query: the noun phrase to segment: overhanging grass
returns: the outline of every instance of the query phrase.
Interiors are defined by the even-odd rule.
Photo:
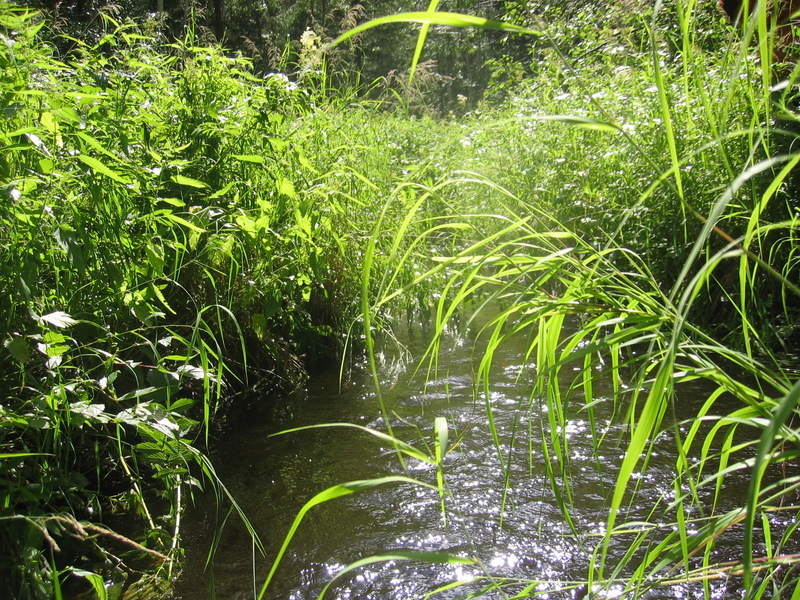
[[[108,20],[112,57],[86,46],[59,62],[37,40],[33,16],[5,7],[1,15],[11,43],[5,45],[0,163],[5,185],[0,212],[5,302],[2,461],[6,513],[1,514],[3,554],[19,565],[30,551],[39,567],[6,584],[15,598],[44,597],[73,564],[55,549],[51,529],[87,502],[92,511],[105,510],[126,497],[156,535],[148,542],[160,556],[173,557],[180,543],[179,511],[201,475],[219,479],[202,453],[215,413],[232,390],[253,388],[258,380],[296,382],[302,361],[354,348],[350,340],[389,328],[402,315],[432,314],[437,332],[425,358],[435,374],[443,334],[455,315],[503,306],[482,329],[476,387],[487,398],[486,422],[502,464],[503,444],[488,397],[495,354],[512,334],[526,333],[538,376],[519,409],[543,432],[541,452],[552,458],[569,456],[566,404],[583,402],[597,447],[606,441],[593,419],[597,367],[612,378],[614,410],[631,434],[614,479],[605,534],[595,547],[598,568],[586,574],[585,585],[621,586],[635,595],[659,585],[741,571],[752,598],[799,587],[777,567],[797,561],[780,553],[792,531],[769,531],[767,515],[797,487],[791,475],[762,487],[759,476],[768,465],[790,466],[796,442],[794,376],[777,357],[797,341],[797,202],[791,176],[798,159],[776,128],[768,85],[769,60],[753,61],[746,42],[757,24],[749,23],[742,46],[708,53],[697,50],[695,4],[676,4],[680,30],[665,30],[658,14],[646,21],[647,50],[632,45],[614,58],[583,59],[556,50],[503,106],[484,106],[461,118],[409,117],[330,96],[326,80],[299,88],[281,76],[256,77],[245,62],[187,39],[163,49],[131,27]],[[637,498],[631,476],[647,469],[652,444],[676,406],[676,385],[700,378],[713,389],[695,418],[714,423],[708,430],[694,424],[685,435],[676,429],[675,500],[652,508],[653,528],[617,516]],[[728,472],[743,467],[756,471],[744,512],[718,514],[700,500],[706,488],[718,499]],[[432,11],[382,20],[436,24],[486,26],[548,38],[546,23],[508,26]],[[737,564],[713,564],[716,537],[743,523],[746,550]],[[435,486],[446,503],[447,423],[434,419]],[[571,480],[556,464],[547,475],[565,521],[570,522]],[[609,544],[633,531],[632,566],[607,560]],[[171,507],[167,516],[156,514],[143,484],[153,476]],[[766,557],[746,553],[759,526],[774,543]],[[708,515],[697,535],[688,535],[686,507],[702,508]],[[521,583],[527,595],[537,584],[487,576],[486,592]],[[735,432],[749,428],[760,435],[759,445],[736,443]],[[540,421],[533,409],[541,399],[550,409]],[[723,393],[740,402],[734,411],[723,408]],[[792,80],[783,99],[792,120]],[[28,485],[39,477],[46,482],[32,494]]]

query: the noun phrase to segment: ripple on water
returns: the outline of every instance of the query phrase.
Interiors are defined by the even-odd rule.
[[[481,389],[474,395],[470,347],[456,345],[441,363],[449,365],[430,381],[403,381],[392,368],[392,386],[382,394],[391,414],[394,435],[433,455],[433,420],[439,415],[447,418],[452,449],[444,459],[446,521],[437,490],[405,483],[382,486],[343,497],[313,508],[300,526],[266,598],[273,600],[316,598],[330,579],[341,573],[326,599],[415,600],[446,584],[459,584],[436,595],[437,600],[454,599],[484,589],[487,576],[527,579],[551,599],[567,599],[571,594],[556,591],[561,583],[583,577],[606,530],[608,501],[622,456],[627,426],[612,424],[610,401],[594,404],[594,428],[605,437],[598,447],[592,440],[593,425],[577,397],[565,421],[551,431],[547,407],[536,398],[530,399],[523,351],[500,352],[488,399],[493,411],[497,440],[486,424],[486,400]],[[367,376],[340,396],[335,376],[311,378],[307,392],[280,424],[247,423],[225,442],[214,463],[267,546],[267,557],[274,557],[298,510],[315,494],[339,482],[405,473],[393,448],[355,429],[310,430],[268,438],[276,430],[328,422],[352,422],[386,430]],[[253,550],[246,530],[231,517],[218,546],[213,572],[218,600],[252,599]],[[198,507],[185,517],[187,566],[176,587],[176,597],[191,600],[206,598],[210,577],[202,569],[217,520],[213,495],[197,495]],[[647,470],[634,476],[642,501],[622,510],[619,519],[648,521],[659,517],[650,513],[655,502],[665,509],[678,493],[673,482],[675,438],[669,431],[656,440]],[[421,561],[382,561],[342,574],[347,565],[364,558],[398,550],[442,552],[479,559],[479,565],[425,563]],[[426,461],[405,458],[409,476],[436,486],[436,465]],[[676,586],[652,592],[650,599],[690,598],[700,588]],[[256,558],[256,582],[259,588],[272,563]],[[611,558],[625,556],[628,541],[622,538],[611,543]],[[725,598],[725,581],[711,582],[712,598]],[[777,531],[792,523],[779,513],[769,516]],[[568,448],[568,461],[555,460],[554,442]],[[595,393],[606,393],[610,385],[596,378]],[[480,596],[488,600],[502,596],[495,592]]]

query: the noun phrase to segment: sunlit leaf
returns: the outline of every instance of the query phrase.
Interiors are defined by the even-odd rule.
[[[194,379],[202,379],[208,375],[213,377],[213,375],[208,373],[202,368],[190,365],[182,365],[176,368],[175,372],[181,375],[185,375],[190,377]]]
[[[264,157],[257,155],[233,155],[233,159],[234,158],[242,162],[252,163],[257,164],[263,164],[265,161]]]
[[[236,182],[229,182],[229,183],[222,188],[222,189],[215,192],[208,197],[212,199],[220,197],[226,195],[236,184]]]
[[[279,152],[284,151],[287,145],[287,142],[279,138],[273,137],[268,137],[267,140],[274,151]]]
[[[276,182],[276,186],[279,193],[287,196],[291,198],[297,198],[297,193],[295,189],[294,184],[289,179],[282,177],[278,177]]]
[[[93,590],[97,600],[108,600],[109,596],[108,591],[105,586],[105,582],[102,576],[96,573],[72,567],[70,570],[72,574],[77,577],[82,578],[89,582]]]
[[[197,233],[205,233],[206,230],[175,214],[169,212],[162,215],[166,218],[175,223],[183,226]]]
[[[170,179],[176,183],[183,186],[190,187],[198,189],[203,189],[208,187],[208,185],[201,181],[180,175],[175,175]]]
[[[115,154],[107,149],[99,140],[85,132],[79,130],[75,135],[89,146],[96,151],[101,153],[116,161],[119,159]]]
[[[83,401],[70,403],[70,411],[80,415],[88,420],[96,421],[102,423],[106,423],[111,420],[111,416],[105,413],[105,406],[101,404],[93,404]]]
[[[40,121],[45,128],[52,134],[56,133],[57,127],[57,122],[51,112],[45,110],[40,116]]]
[[[408,12],[377,18],[351,29],[334,40],[330,45],[336,45],[369,29],[383,25],[404,22],[411,22],[432,25],[442,25],[454,27],[473,27],[485,29],[500,30],[517,33],[539,36],[540,32],[523,27],[509,24],[469,15],[446,12]]]
[[[130,181],[97,159],[86,155],[82,154],[77,156],[78,160],[79,160],[91,168],[95,172],[103,175],[113,180],[123,184],[128,184]]]
[[[59,328],[68,328],[80,322],[74,319],[68,313],[61,311],[56,311],[36,318],[41,323],[46,323]]]

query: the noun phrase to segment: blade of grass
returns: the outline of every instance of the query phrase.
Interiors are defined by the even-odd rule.
[[[271,568],[264,582],[256,600],[262,600],[289,545],[307,512],[319,504],[356,492],[372,488],[376,486],[392,483],[410,483],[433,489],[437,489],[433,486],[404,476],[390,476],[376,479],[353,481],[333,486],[317,494],[304,504],[295,518],[274,560]]]

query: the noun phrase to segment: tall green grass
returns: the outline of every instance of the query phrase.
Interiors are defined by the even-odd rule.
[[[58,57],[41,39],[42,16],[4,3],[0,8],[2,78],[0,82],[0,174],[0,274],[4,379],[0,383],[0,596],[39,599],[118,578],[134,581],[143,571],[173,577],[180,554],[180,515],[195,490],[211,484],[223,498],[227,492],[206,456],[220,409],[236,400],[301,382],[308,365],[340,355],[345,326],[358,304],[345,293],[357,274],[348,236],[370,217],[350,210],[346,184],[359,176],[338,167],[336,153],[315,155],[308,145],[322,143],[300,125],[324,94],[315,83],[302,89],[283,75],[255,76],[248,61],[202,45],[191,34],[170,44],[143,34],[138,26],[104,17],[105,35],[94,45],[72,38],[70,54]],[[123,533],[113,531],[109,524],[130,517]],[[139,552],[154,562],[145,567]]]
[[[519,442],[497,430],[490,400],[491,368],[497,349],[520,332],[530,339],[526,357],[536,365],[537,377],[529,390],[530,406],[517,408],[542,432],[542,456],[550,458],[549,481],[566,523],[572,526],[568,439],[562,433],[569,418],[565,405],[584,405],[596,446],[604,437],[592,416],[599,376],[612,382],[613,411],[629,430],[621,444],[622,462],[611,473],[607,523],[591,552],[583,589],[594,597],[642,597],[661,587],[696,583],[711,598],[710,578],[730,577],[731,595],[739,585],[747,598],[796,597],[800,592],[792,524],[776,526],[770,516],[780,510],[796,521],[797,400],[800,387],[792,362],[800,300],[795,243],[798,224],[795,171],[795,73],[774,93],[773,79],[788,69],[771,63],[764,10],[757,11],[732,45],[702,50],[697,43],[710,27],[723,27],[691,1],[656,8],[641,24],[647,44],[641,48],[622,45],[618,58],[576,61],[547,32],[547,23],[509,25],[443,12],[409,13],[378,19],[351,32],[400,21],[422,23],[420,39],[435,34],[430,25],[503,29],[549,39],[554,58],[502,108],[456,124],[463,152],[441,143],[425,165],[432,179],[398,185],[388,200],[367,243],[362,300],[369,350],[372,324],[390,324],[393,311],[421,288],[431,291],[435,335],[425,358],[435,368],[442,340],[456,315],[465,313],[477,319],[484,309],[502,307],[481,330],[476,388],[486,396],[485,426],[493,436],[499,461],[504,464],[504,448]],[[627,507],[642,503],[636,476],[648,470],[655,439],[666,430],[675,437],[674,497],[651,506],[649,520],[626,521]],[[739,507],[726,513],[716,510],[730,473],[744,469],[750,473],[750,487]],[[465,597],[496,592],[507,598],[537,596],[536,582],[488,577],[486,587]],[[741,554],[735,562],[715,563],[715,546],[729,531],[741,536]],[[703,379],[709,391],[696,411],[682,406],[680,384]],[[445,469],[437,475],[441,490],[454,485]],[[760,59],[750,43],[758,30]],[[538,413],[536,399],[541,399],[549,410]],[[625,543],[624,557],[610,550]],[[720,29],[718,40],[735,34]],[[457,581],[434,592],[459,587]],[[690,525],[689,514],[703,515]]]
[[[180,551],[181,512],[195,490],[211,481],[223,502],[234,503],[204,451],[213,440],[215,417],[225,404],[301,380],[304,366],[367,348],[374,371],[377,333],[385,340],[401,319],[429,320],[436,332],[421,366],[434,375],[446,331],[458,316],[482,323],[475,386],[487,398],[485,423],[500,461],[524,436],[505,440],[489,401],[492,361],[510,337],[524,333],[537,374],[520,409],[542,433],[541,453],[552,458],[548,479],[568,526],[573,495],[568,465],[567,406],[583,406],[597,447],[607,442],[593,416],[601,377],[611,380],[614,414],[629,428],[607,500],[609,516],[582,584],[601,594],[613,588],[635,598],[658,586],[735,574],[751,598],[797,595],[796,556],[787,553],[795,527],[772,527],[771,514],[794,510],[797,378],[785,357],[796,346],[798,309],[795,75],[779,91],[771,90],[773,72],[786,73],[753,53],[752,36],[766,24],[760,11],[736,33],[695,2],[662,4],[638,22],[623,11],[608,13],[618,28],[597,21],[500,23],[430,10],[380,19],[360,29],[403,20],[423,24],[408,83],[424,56],[424,41],[439,25],[484,27],[529,36],[535,61],[512,69],[531,74],[498,105],[480,104],[466,115],[428,115],[331,89],[332,75],[324,62],[294,83],[283,75],[255,76],[247,61],[201,45],[192,35],[165,45],[132,25],[106,18],[107,35],[92,46],[74,39],[71,55],[57,57],[37,36],[43,24],[35,14],[2,5],[0,164],[0,286],[4,313],[0,418],[0,571],[0,596],[42,598],[150,572],[173,574]],[[639,501],[634,475],[647,470],[655,437],[668,428],[677,438],[673,498],[653,507],[649,522],[626,523],[626,507]],[[432,447],[417,449],[392,434],[372,431],[398,452],[436,465],[435,482],[446,518],[449,480],[447,471],[448,423],[436,414]],[[749,468],[752,485],[739,511],[716,512],[728,473]],[[327,499],[398,480],[378,477],[325,490],[304,506],[282,548],[284,554],[305,513]],[[716,564],[713,549],[718,538],[737,529],[744,539],[740,561]],[[536,595],[535,584],[488,575],[483,594]],[[702,378],[710,391],[697,412],[686,414],[677,387]],[[481,561],[475,557],[399,553],[366,558],[351,569],[379,560]],[[122,534],[108,524],[125,512],[139,514],[139,524]],[[566,49],[554,31],[583,35],[582,43]],[[704,518],[692,534],[686,516],[694,510]],[[625,560],[614,559],[610,547],[628,543]],[[142,568],[133,553],[156,562]],[[758,539],[769,550],[753,557]],[[514,492],[508,466],[506,496]],[[269,580],[254,584],[265,596]]]

